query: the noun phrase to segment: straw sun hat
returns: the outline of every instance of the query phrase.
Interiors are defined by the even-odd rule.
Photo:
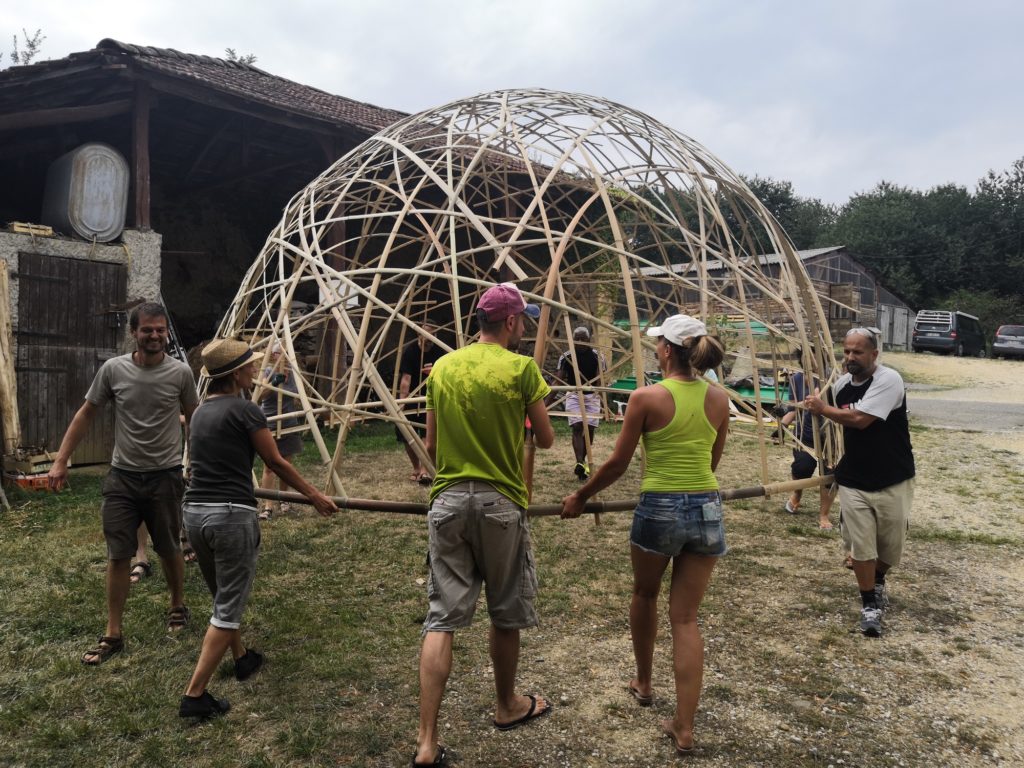
[[[243,341],[231,339],[218,339],[211,342],[204,347],[201,353],[203,365],[201,373],[209,378],[220,378],[252,362],[258,362],[265,356],[262,352],[256,353]]]

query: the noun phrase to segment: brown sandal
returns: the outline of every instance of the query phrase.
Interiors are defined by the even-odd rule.
[[[167,616],[167,630],[170,632],[177,632],[184,628],[188,623],[191,615],[189,609],[185,606],[178,606],[169,610]]]
[[[136,584],[149,577],[152,572],[152,567],[150,563],[145,561],[139,561],[134,563],[130,572],[130,584]]]
[[[123,637],[117,637],[101,636],[98,640],[97,645],[85,653],[81,659],[82,663],[89,666],[98,666],[115,654],[121,652],[124,648]]]

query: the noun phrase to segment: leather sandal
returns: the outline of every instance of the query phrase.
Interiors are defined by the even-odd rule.
[[[122,637],[101,636],[97,641],[97,645],[86,652],[81,658],[81,662],[88,666],[98,666],[115,654],[121,652],[124,648],[124,642]]]
[[[145,561],[138,561],[132,565],[130,573],[130,583],[136,584],[149,577],[152,572],[152,567],[150,563]]]
[[[169,610],[167,614],[167,630],[170,632],[177,632],[184,628],[188,623],[191,615],[189,609],[185,606],[178,606]]]

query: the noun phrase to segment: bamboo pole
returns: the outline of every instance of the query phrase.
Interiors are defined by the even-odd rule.
[[[756,498],[832,484],[835,478],[831,475],[786,481],[765,485],[723,490],[719,492],[723,501]],[[351,511],[389,512],[403,514],[426,515],[429,507],[424,503],[341,497],[331,497],[340,510]],[[612,501],[590,501],[585,504],[584,513],[597,515],[612,512],[634,511],[638,503],[637,498]],[[285,492],[260,488],[255,491],[256,498],[269,500],[312,505],[303,495],[293,491]],[[527,511],[530,517],[556,516],[561,514],[562,504],[531,504]]]

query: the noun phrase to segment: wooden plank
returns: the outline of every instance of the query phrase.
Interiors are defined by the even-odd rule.
[[[6,262],[0,260],[0,432],[3,438],[3,454],[12,453],[20,440],[21,428],[18,411],[17,394],[17,381],[13,351],[13,343],[8,266]]]
[[[0,115],[0,131],[17,130],[75,123],[94,121],[129,112],[132,107],[132,101],[125,99],[87,106],[32,110]]]

